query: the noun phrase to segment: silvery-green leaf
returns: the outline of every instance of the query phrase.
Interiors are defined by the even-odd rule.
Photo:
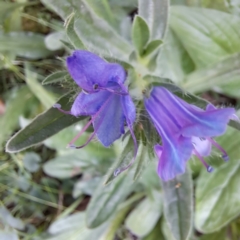
[[[4,231],[0,230],[0,239],[9,240],[19,240],[17,233],[15,232]]]
[[[226,229],[223,229],[217,232],[215,232],[211,234],[205,234],[198,239],[201,240],[226,240]]]
[[[37,170],[41,167],[40,166],[41,159],[39,155],[33,152],[27,152],[24,156],[23,161],[22,159],[25,168],[30,172],[34,172],[39,171]]]
[[[93,194],[97,187],[99,183],[100,181],[101,183],[101,179],[100,177],[96,177],[88,179],[91,176],[87,176],[85,179],[81,179],[74,184],[73,194],[72,192],[72,194],[74,198],[76,198],[82,194],[88,195],[91,196]]]
[[[40,143],[50,137],[57,133],[63,129],[85,118],[83,117],[77,118],[73,116],[64,114],[54,108],[50,108],[41,114],[36,117],[30,124],[21,130],[17,133],[7,142],[6,149],[7,152],[18,152],[34,145]],[[61,98],[58,102],[64,109],[70,109],[71,105],[69,101],[71,94],[67,94]]]
[[[76,33],[74,29],[75,19],[75,14],[73,13],[67,18],[66,29],[66,33],[68,38],[71,43],[75,48],[76,49],[85,49],[85,47],[82,41]]]
[[[61,179],[68,178],[70,178],[82,172],[84,168],[88,167],[90,163],[86,157],[87,156],[79,156],[76,154],[70,154],[66,155],[63,155],[50,160],[43,165],[43,169],[46,174],[53,177]]]
[[[162,181],[163,194],[164,208],[164,214],[165,218],[175,240],[184,240],[188,239],[191,233],[192,228],[193,208],[193,186],[191,176],[188,170],[186,173],[177,176],[172,180],[165,182]]]
[[[149,1],[143,0],[138,0],[139,10],[139,15],[145,19],[150,29],[151,38],[152,40],[159,39],[163,39],[167,27],[168,15],[169,5],[169,1],[167,0],[147,0]]]
[[[238,192],[239,192],[239,178],[240,174],[239,155],[240,133],[235,131],[233,128],[228,128],[227,132],[216,140],[227,151],[230,161],[225,163],[219,156],[222,154],[219,152],[212,158],[211,162],[218,162],[222,163],[219,167],[215,167],[214,171],[210,174],[205,171],[202,172],[197,182],[196,193],[196,211],[195,220],[196,228],[202,232],[207,233],[211,233],[219,230],[226,225],[233,219],[240,214],[240,200]]]
[[[6,110],[4,114],[5,115],[0,116],[0,127],[1,131],[0,138],[0,148],[1,150],[3,144],[11,134],[18,126],[19,117],[21,114],[25,114],[30,109],[36,108],[39,104],[38,100],[35,97],[31,92],[27,86],[24,86],[20,88],[13,88],[9,94],[9,98],[6,102]]]
[[[129,56],[133,49],[133,47],[115,31],[111,28],[103,21],[94,21],[82,15],[78,18],[77,18],[74,24],[74,30],[81,40],[86,48],[94,52],[103,56],[111,59],[113,58],[124,62],[128,62]]]
[[[195,71],[186,77],[186,81],[182,83],[183,88],[190,92],[197,93],[203,92],[209,90],[214,90],[218,89],[222,92],[234,97],[238,97],[240,93],[240,54],[236,53],[208,67]]]
[[[162,213],[162,209],[161,196],[160,192],[153,190],[152,193],[152,198],[148,197],[141,201],[128,216],[125,223],[127,228],[135,235],[139,237],[143,237],[150,233],[151,231],[155,226],[158,221],[158,220]]]
[[[43,80],[42,84],[44,85],[48,84],[55,83],[59,82],[63,80],[68,76],[69,76],[68,72],[66,71],[57,71],[59,72],[55,72],[49,75]]]
[[[40,34],[29,32],[16,32],[4,33],[0,32],[0,52],[8,51],[14,53],[18,56],[27,58],[31,59],[35,59],[44,58],[52,54],[52,52],[46,48],[44,41],[44,36]]]
[[[134,184],[131,180],[132,176],[130,174],[122,173],[121,175],[109,184],[105,185],[101,182],[92,197],[90,202],[87,207],[87,214],[86,216],[87,226],[91,228],[96,228],[108,219],[112,215],[113,215],[116,210],[118,206],[128,195],[132,190],[134,188]]]
[[[137,15],[138,16],[135,16],[132,27],[132,40],[135,47],[139,55],[142,55],[144,50],[144,48],[149,40],[149,36],[150,34],[148,26],[144,19]]]
[[[196,8],[192,8],[181,6],[175,6],[171,8],[170,26],[181,42],[195,63],[197,67],[201,68],[217,62],[222,59],[231,55],[232,54],[240,51],[239,37],[240,33],[240,18],[227,13],[212,9]]]
[[[64,32],[53,32],[49,34],[45,37],[44,41],[47,48],[52,51],[55,51],[60,49],[63,48],[63,44],[62,44],[61,40],[64,40],[65,38]]]
[[[3,206],[1,206],[0,209],[0,217],[1,221],[9,226],[10,226],[19,230],[24,230],[25,226],[25,225],[21,219],[13,217],[9,211]]]
[[[73,12],[74,8],[72,0],[68,1],[64,0],[41,0],[42,4],[43,4],[48,8],[53,11],[57,14],[62,18],[64,19],[68,16]]]
[[[55,102],[55,98],[52,94],[52,93],[48,91],[39,83],[38,79],[38,75],[34,69],[29,63],[25,63],[25,76],[26,76],[25,80],[30,89],[33,93],[46,108],[48,108],[52,107]]]

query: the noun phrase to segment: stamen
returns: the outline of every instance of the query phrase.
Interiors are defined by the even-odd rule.
[[[74,148],[78,149],[83,147],[87,145],[93,138],[95,134],[96,130],[97,131],[95,128],[94,134],[92,134],[85,144],[81,146],[76,147],[73,143],[83,134],[92,123],[99,115],[106,106],[108,102],[109,102],[112,97],[113,96],[110,96],[101,107],[95,115],[93,115],[91,119],[77,135],[78,136],[76,136],[71,140],[67,146],[67,147]],[[100,121],[99,126],[101,123]],[[99,127],[98,125],[97,130]]]
[[[229,159],[229,157],[226,151],[215,141],[211,138],[207,138],[211,143],[223,153],[222,158],[225,160],[223,161],[228,161]]]
[[[120,170],[119,168],[114,171],[114,176],[117,177],[121,172],[121,168]]]
[[[61,112],[65,114],[70,114],[71,116],[71,111],[66,111],[62,109],[61,108],[61,104],[57,103],[52,106],[52,107],[57,109]]]
[[[208,172],[211,172],[215,169],[213,167],[207,164],[203,158],[198,152],[195,148],[194,151],[193,149],[194,153],[199,159],[206,168]]]
[[[84,144],[80,146],[71,145],[68,147],[76,149],[80,149],[88,145],[94,137],[96,134],[95,130],[88,139],[85,144]]]

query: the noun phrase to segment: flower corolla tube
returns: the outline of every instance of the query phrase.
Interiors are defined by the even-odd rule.
[[[214,146],[222,152],[222,157],[225,161],[229,160],[226,151],[212,138],[222,135],[226,130],[227,125],[230,119],[235,117],[235,108],[225,108],[217,109],[212,104],[208,104],[205,110],[186,102],[163,87],[154,87],[151,91],[149,97],[144,100],[146,109],[154,125],[162,140],[162,145],[156,144],[154,147],[155,152],[159,160],[158,165],[158,174],[163,181],[167,181],[176,177],[176,175],[185,173],[186,163],[190,158],[192,154],[197,156],[201,161],[209,172],[210,172],[214,169],[205,162],[203,157],[210,156],[212,146]]]
[[[59,109],[61,112],[75,116],[91,116],[91,120],[87,124],[79,133],[68,145],[70,148],[81,148],[87,145],[94,137],[96,135],[99,140],[105,147],[109,146],[125,132],[124,128],[125,124],[128,126],[135,144],[135,157],[137,150],[137,144],[132,127],[136,117],[136,110],[133,102],[124,83],[126,79],[126,73],[121,65],[114,63],[109,63],[98,56],[88,51],[82,50],[75,50],[72,55],[67,58],[66,62],[68,70],[71,76],[76,83],[82,90],[76,98],[72,106],[70,111],[62,110],[60,104],[55,104],[54,107]],[[94,126],[94,131],[84,145],[80,146],[75,146],[74,143],[91,124]]]

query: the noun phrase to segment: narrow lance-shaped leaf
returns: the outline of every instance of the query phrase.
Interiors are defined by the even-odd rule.
[[[30,89],[33,93],[40,101],[43,105],[47,108],[51,107],[54,103],[55,101],[53,95],[49,92],[37,81],[38,75],[34,70],[29,63],[25,63],[25,69],[24,67],[25,72],[25,76],[26,76],[25,80]]]
[[[118,170],[127,166],[131,160],[133,156],[134,152],[134,144],[131,138],[127,138],[129,139],[126,139],[126,143],[122,151],[122,152],[117,161],[115,161],[111,167],[110,166],[109,170],[106,175],[105,184],[107,184],[111,182],[111,181],[117,177],[118,177],[118,174],[115,174],[119,171]]]
[[[65,77],[69,76],[68,72],[66,71],[57,71],[59,72],[55,72],[47,76],[42,82],[43,85],[45,85],[59,82],[65,79]]]
[[[92,0],[82,0],[85,4],[91,13],[95,15],[99,18],[103,19],[114,28],[118,27],[117,26],[116,17],[115,19],[114,14],[110,7],[109,2],[108,0],[102,0],[98,1]]]
[[[235,161],[223,164],[219,168],[215,170],[211,176],[207,176],[204,173],[200,178],[197,187],[196,214],[196,218],[195,220],[197,229],[205,233],[211,233],[221,229],[222,227],[227,225],[230,221],[239,215],[240,211],[240,199],[239,194],[240,168],[239,159]]]
[[[44,58],[50,55],[52,53],[46,47],[44,41],[44,36],[39,34],[28,32],[12,32],[7,34],[5,33],[0,32],[0,52],[4,51],[8,51],[12,53],[14,53],[19,56],[31,59],[35,59]]]
[[[42,4],[43,4],[48,8],[53,11],[57,14],[63,19],[67,18],[72,12],[74,9],[73,4],[72,6],[72,1],[60,0],[41,0]]]
[[[240,18],[227,13],[212,9],[196,8],[192,8],[181,6],[175,6],[171,8],[170,26],[181,42],[195,63],[197,67],[201,68],[217,62],[222,59],[229,56],[229,55],[240,51],[239,37],[240,33]]]
[[[0,150],[1,148],[3,143],[11,134],[18,126],[19,117],[22,113],[23,116],[28,110],[32,108],[36,108],[39,103],[38,101],[30,91],[28,87],[24,86],[25,87],[14,89],[12,89],[12,93],[13,97],[9,98],[7,102],[7,107],[5,112],[0,118],[0,127],[1,131],[0,138]]]
[[[144,52],[143,55],[146,56],[150,55],[151,54],[156,51],[163,42],[162,40],[158,39],[156,40],[154,40],[150,42],[149,43],[145,49],[144,48]]]
[[[217,139],[218,143],[223,146],[229,156],[230,162],[223,162],[219,167],[215,167],[214,173],[209,174],[204,171],[203,170],[197,182],[196,193],[196,212],[195,223],[198,230],[205,233],[211,233],[220,230],[224,226],[225,226],[236,217],[240,214],[240,197],[239,192],[240,170],[239,152],[240,138],[240,133],[231,128],[228,128],[225,134]],[[216,156],[211,158],[211,161],[221,162],[221,158]],[[238,112],[239,117],[240,112]]]
[[[74,28],[77,34],[87,48],[93,51],[106,57],[111,58],[117,59],[121,61],[128,62],[129,55],[133,49],[131,45],[114,31],[104,22],[96,21],[92,21],[83,16],[75,20]]]
[[[166,31],[168,19],[169,5],[169,0],[140,0],[138,1],[139,9],[139,15],[146,20],[147,23],[149,27],[151,36],[151,40],[159,39],[163,39],[164,36]]]
[[[139,16],[135,16],[133,23],[132,30],[132,40],[139,55],[142,55],[144,48],[149,40],[149,29],[147,24],[144,19]]]
[[[79,37],[76,33],[74,29],[75,15],[73,12],[68,18],[67,20],[66,29],[66,33],[70,41],[75,48],[76,49],[86,49],[86,48],[83,43]]]
[[[215,87],[220,87],[222,91],[230,95],[238,97],[240,93],[240,54],[239,53],[231,55],[231,56],[220,61],[206,68],[195,71],[186,77],[186,80],[182,84],[183,88],[192,93],[197,93],[213,89]]]
[[[27,126],[21,130],[11,138],[8,142],[6,146],[6,152],[18,152],[25,149],[42,142],[44,140],[60,131],[65,128],[85,118],[85,117],[76,118],[76,117],[70,115],[66,115],[53,108],[51,108],[39,115]],[[69,101],[71,94],[67,94],[61,98],[58,102],[65,109],[71,109],[71,104]]]
[[[154,190],[153,189],[151,198],[149,197],[146,198],[138,204],[135,208],[128,216],[126,220],[126,227],[135,235],[139,237],[143,237],[150,233],[158,221],[162,213],[162,208],[161,193],[158,191]]]
[[[187,240],[191,232],[192,227],[193,207],[193,186],[191,176],[188,170],[185,174],[177,176],[176,178],[170,181],[166,182],[162,182],[163,193],[164,207],[164,215],[172,233],[176,240]]]
[[[132,175],[123,173],[116,179],[111,184],[105,185],[101,182],[98,188],[92,197],[90,202],[87,208],[87,216],[86,214],[87,227],[94,228],[100,225],[108,219],[116,210],[118,206],[127,196],[130,193],[134,186],[133,182],[131,180]]]

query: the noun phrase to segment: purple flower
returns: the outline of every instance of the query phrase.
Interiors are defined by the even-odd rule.
[[[126,73],[121,65],[107,62],[98,56],[90,52],[83,50],[78,50],[73,52],[72,56],[68,57],[66,62],[69,73],[74,80],[82,90],[76,98],[72,106],[70,111],[61,110],[61,105],[57,104],[53,107],[57,108],[64,113],[73,115],[77,117],[82,115],[91,116],[91,120],[87,124],[75,138],[70,142],[68,146],[74,148],[81,148],[87,145],[94,137],[96,134],[100,141],[105,147],[109,146],[124,133],[124,129],[125,121],[129,128],[135,143],[135,153],[137,150],[137,146],[135,137],[133,131],[133,125],[136,116],[136,112],[134,104],[127,91],[127,89],[124,85],[126,78]],[[92,123],[95,130],[94,131],[85,144],[81,146],[77,147],[73,144]]]
[[[221,135],[225,132],[228,122],[233,116],[235,112],[234,108],[230,108],[216,109],[213,105],[209,104],[206,108],[206,110],[201,109],[193,105],[189,104],[162,87],[154,87],[151,92],[149,98],[145,99],[145,106],[150,117],[162,140],[162,146],[158,144],[154,146],[155,153],[159,159],[158,168],[158,173],[162,180],[166,181],[172,179],[177,175],[185,172],[186,164],[192,154],[196,155],[210,172],[214,169],[204,161],[203,157],[210,155],[212,144],[222,152],[222,156],[224,160],[228,161],[228,156],[224,149],[213,140],[213,137]]]

